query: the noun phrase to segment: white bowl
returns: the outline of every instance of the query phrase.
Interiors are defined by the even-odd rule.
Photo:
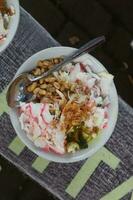
[[[17,114],[12,108],[10,111],[10,115],[11,121],[16,132],[19,137],[27,147],[39,156],[48,160],[56,162],[66,163],[78,161],[87,158],[91,156],[99,149],[105,144],[110,137],[114,129],[116,123],[118,112],[118,99],[116,89],[114,83],[112,83],[110,90],[110,94],[109,94],[111,102],[109,109],[109,120],[108,127],[103,130],[102,134],[99,134],[99,135],[96,139],[92,141],[87,149],[81,150],[73,154],[57,155],[57,154],[45,152],[35,146],[27,137],[24,131],[22,130],[21,129]],[[66,55],[72,52],[74,48],[66,47],[52,47],[54,48],[49,48],[41,51],[37,53],[28,59],[18,70],[16,75],[17,75],[28,70],[31,70],[36,67],[36,64],[38,60],[55,57],[57,56]],[[92,56],[88,54],[88,60],[89,64],[93,70],[95,72],[99,72],[105,70],[106,70],[102,64],[96,59]]]
[[[19,22],[20,15],[19,2],[18,0],[6,0],[8,6],[12,6],[11,5],[14,7],[15,11],[15,13],[11,18],[9,25],[8,29],[9,27],[9,29],[6,40],[1,44],[0,45],[0,53],[6,49],[11,42],[14,37],[15,33],[16,33]]]

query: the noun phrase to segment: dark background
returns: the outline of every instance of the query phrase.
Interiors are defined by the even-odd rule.
[[[62,45],[68,46],[79,47],[86,42],[91,39],[97,36],[104,35],[106,36],[106,42],[102,48],[98,48],[95,52],[91,53],[102,62],[109,71],[115,75],[115,81],[118,93],[122,98],[132,106],[133,106],[133,50],[131,47],[131,42],[133,39],[133,0],[61,0],[20,0],[20,4],[48,30]],[[0,200],[42,200],[53,199],[52,195],[43,189],[37,184],[24,175],[20,172],[14,167],[2,158],[0,156]]]

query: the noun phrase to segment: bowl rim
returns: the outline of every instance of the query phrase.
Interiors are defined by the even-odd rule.
[[[109,134],[106,135],[106,137],[102,143],[97,143],[97,146],[88,151],[87,150],[86,148],[86,153],[81,153],[85,150],[81,150],[77,153],[71,154],[71,156],[66,157],[66,158],[56,154],[48,153],[50,152],[47,153],[36,147],[35,146],[27,137],[25,132],[23,136],[22,130],[18,131],[18,129],[21,127],[15,124],[19,122],[17,116],[16,119],[14,118],[16,114],[14,110],[12,109],[9,110],[9,113],[12,124],[18,136],[27,147],[33,152],[39,156],[50,161],[52,161],[60,163],[69,163],[76,162],[82,160],[91,156],[95,153],[103,146],[104,146],[109,139],[113,132],[116,124],[118,113],[118,98],[116,89],[114,83],[113,84],[113,88],[114,92],[115,102],[112,113],[113,117],[113,121],[109,122],[111,128],[110,132],[108,129]],[[39,56],[43,54],[44,54],[44,59],[46,55],[46,51],[47,53],[50,51],[58,51],[58,49],[63,50],[71,51],[76,48],[74,48],[62,46],[60,47],[51,47],[40,51],[36,53],[30,57],[21,65],[16,74],[14,78],[23,71],[24,67],[29,64],[34,58],[36,61],[36,63],[39,59]],[[103,69],[107,71],[105,67],[94,57],[89,54],[89,59],[93,60],[93,64],[94,63],[99,66]],[[106,130],[105,133],[107,132]]]
[[[0,53],[1,53],[5,50],[6,50],[8,46],[9,46],[13,39],[16,34],[20,19],[20,11],[19,0],[15,0],[11,1],[12,0],[6,0],[7,2],[7,4],[12,5],[15,7],[15,15],[13,15],[9,24],[9,29],[6,40],[3,42],[4,43],[0,45]],[[11,34],[10,35],[10,30],[12,30]]]

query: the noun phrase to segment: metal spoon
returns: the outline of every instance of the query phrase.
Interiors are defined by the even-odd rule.
[[[32,82],[36,81],[40,79],[48,76],[54,72],[59,70],[66,64],[70,62],[74,59],[87,52],[94,50],[94,49],[105,41],[105,37],[103,36],[101,36],[90,41],[77,50],[75,50],[70,54],[64,58],[64,59],[61,63],[56,65],[46,72],[39,76],[34,76],[29,72],[23,73],[16,77],[11,83],[8,89],[6,99],[7,99],[7,103],[9,107],[13,108],[20,105],[18,104],[21,102],[29,102],[36,98],[35,97],[33,94],[27,92],[26,89],[27,85],[29,85],[31,81]]]

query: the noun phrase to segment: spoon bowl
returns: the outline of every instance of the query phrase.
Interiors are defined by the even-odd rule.
[[[8,105],[9,106],[12,108],[16,106],[19,106],[19,103],[22,102],[26,102],[32,100],[33,96],[29,93],[26,92],[26,87],[30,82],[27,76],[27,73],[22,73],[24,74],[21,74],[14,79],[9,86],[6,97]]]

